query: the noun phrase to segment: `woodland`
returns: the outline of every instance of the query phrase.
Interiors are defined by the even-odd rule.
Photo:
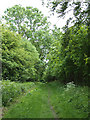
[[[73,11],[73,17],[68,18],[65,25],[62,29],[55,25],[51,29],[50,27],[51,23],[48,20],[42,13],[39,9],[30,6],[24,7],[20,5],[16,5],[10,8],[7,8],[2,17],[0,21],[0,39],[1,43],[0,54],[0,60],[2,64],[0,67],[1,69],[1,73],[2,81],[0,81],[0,93],[1,93],[0,97],[2,98],[0,101],[0,117],[3,117],[2,120],[6,118],[55,118],[59,119],[68,118],[79,118],[80,120],[83,118],[86,120],[89,116],[90,112],[89,107],[89,101],[90,97],[89,92],[90,89],[89,84],[89,75],[90,77],[89,68],[90,63],[89,50],[90,44],[89,40],[90,32],[90,2],[63,1],[65,0],[59,1],[53,1],[47,0],[47,6],[50,10],[53,16],[56,12],[59,18],[63,18],[71,11]],[[44,1],[42,0],[42,4],[45,5]]]

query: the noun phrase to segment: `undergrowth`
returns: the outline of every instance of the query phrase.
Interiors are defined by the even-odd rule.
[[[4,106],[8,106],[10,103],[11,101],[12,103],[13,99],[19,96],[21,95],[19,94],[22,94],[26,92],[27,92],[27,90],[31,88],[31,87],[35,85],[33,82],[25,83],[24,83],[10,82],[9,80],[5,81],[5,80],[1,81],[0,82],[2,96],[2,105]]]
[[[4,81],[2,87],[4,86],[3,91],[3,101],[5,101],[4,104],[7,105],[5,102],[10,100],[14,96],[19,96],[19,94],[23,91],[27,91],[25,94],[25,96],[22,96],[17,103],[10,108],[4,116],[4,118],[52,118],[54,117],[50,109],[50,106],[53,106],[53,108],[59,119],[60,118],[81,118],[79,119],[86,118],[87,120],[89,112],[88,111],[88,87],[86,86],[77,86],[72,82],[67,83],[66,85],[62,85],[60,82],[56,81],[48,83],[44,83],[44,84],[40,82],[32,83],[33,82],[27,83],[16,83],[14,82],[10,83],[10,81]],[[50,104],[51,105],[48,104],[48,94],[50,97]],[[34,86],[35,84],[35,88],[28,91],[30,87]],[[8,96],[9,94],[9,98]],[[15,87],[16,86],[18,87]]]
[[[87,118],[88,116],[88,88],[87,86],[81,87],[83,86],[77,86],[72,82],[66,84],[66,86],[62,86],[58,85],[61,83],[56,82],[58,83],[52,82],[54,83],[49,83],[49,86],[47,87],[52,87],[51,96],[51,102],[56,112],[57,113],[59,118]]]

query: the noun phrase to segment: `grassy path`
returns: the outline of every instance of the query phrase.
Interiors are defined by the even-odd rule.
[[[48,88],[48,102],[51,110],[55,119],[56,120],[58,120],[58,117],[51,103],[50,98],[51,97],[50,94],[51,90],[50,92],[50,88]]]
[[[58,82],[53,82],[46,84],[40,83],[36,83],[36,85],[29,90],[28,91],[28,92],[23,95],[16,100],[17,102],[12,105],[7,109],[9,110],[5,112],[4,117],[5,118],[54,118],[55,120],[59,120],[59,118],[80,118],[80,120],[82,120],[82,118],[86,118],[87,120],[88,114],[88,91],[87,87],[76,87],[74,88],[72,87],[68,89],[69,88],[64,88],[63,85]]]
[[[17,101],[19,102],[11,106],[7,113],[4,116],[4,118],[57,118],[56,114],[53,108],[53,107],[50,102],[50,89],[49,92],[46,86],[46,85],[42,84],[44,85],[37,85],[37,87],[27,92],[29,93],[26,94]]]

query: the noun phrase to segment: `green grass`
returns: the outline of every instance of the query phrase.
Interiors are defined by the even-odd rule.
[[[16,104],[11,107],[9,111],[8,109],[8,113],[5,114],[4,118],[53,118],[53,116],[48,103],[48,94],[47,94],[48,92],[46,88],[43,84],[42,85],[37,85],[37,87],[33,90],[32,90],[29,92],[24,96],[20,99],[19,103]],[[41,86],[43,85],[43,87]]]
[[[58,83],[52,82],[54,83],[49,83],[51,84],[47,86],[50,87],[51,91],[51,103],[53,106],[55,110],[58,115],[59,118],[87,118],[88,116],[88,87],[83,86],[85,87],[76,86],[72,83],[67,84],[67,87],[64,87],[63,85],[63,87],[58,84],[60,83]]]
[[[18,99],[18,103],[13,104],[9,109],[8,107],[8,111],[4,114],[4,118],[54,118],[54,116],[51,109],[50,110],[50,104],[54,107],[53,108],[59,119],[60,118],[87,118],[88,116],[88,87],[86,86],[82,87],[78,86],[76,86],[72,83],[69,83],[65,86],[64,86],[58,82],[54,81],[54,82],[47,83],[45,84],[41,83],[37,83],[35,84],[35,88],[31,89],[31,91],[26,92],[26,94]],[[50,102],[51,102],[49,105],[48,98],[48,94],[50,97]]]

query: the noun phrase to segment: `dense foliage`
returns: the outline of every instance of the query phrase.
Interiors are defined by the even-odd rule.
[[[33,82],[27,83],[21,83],[11,82],[8,80],[6,81],[0,81],[0,83],[2,86],[0,89],[2,89],[2,94],[3,92],[2,97],[2,105],[4,106],[8,106],[10,103],[11,102],[15,99],[14,98],[18,97],[23,93],[27,92],[32,86],[33,88],[35,84]]]
[[[37,8],[29,7],[31,6],[25,7],[20,6],[22,5],[16,5],[10,8],[5,11],[5,15],[2,17],[5,22],[6,20],[6,23],[11,31],[14,31],[20,34],[24,37],[28,39],[36,48],[40,55],[41,59],[44,59],[51,42],[51,39],[49,35],[49,24],[51,24],[47,21],[47,17],[44,17],[44,16],[41,11],[40,12]]]
[[[60,29],[55,26],[51,31],[49,28],[49,22],[47,22],[47,18],[43,16],[43,15],[37,8],[27,7],[25,8],[20,5],[16,5],[11,8],[9,8],[5,11],[5,15],[3,17],[10,31],[13,31],[19,34],[21,34],[22,38],[21,42],[16,40],[15,45],[11,42],[12,45],[8,44],[9,48],[3,48],[6,49],[3,54],[5,58],[3,58],[3,75],[6,80],[5,76],[9,76],[8,79],[17,80],[25,80],[29,79],[40,80],[46,80],[51,81],[57,79],[58,81],[58,79],[64,83],[71,81],[73,81],[76,83],[87,83],[89,75],[88,71],[89,59],[89,55],[88,51],[89,47],[89,27],[88,23],[89,3],[84,4],[86,5],[87,5],[84,10],[80,8],[84,3],[82,1],[82,5],[80,2],[76,2],[69,3],[71,2],[65,2],[61,1],[60,3],[55,2],[51,2],[53,11],[58,13],[58,15],[65,16],[67,11],[67,7],[68,5],[71,10],[72,6],[74,6],[73,10],[73,14],[75,18],[75,21],[71,21],[73,22],[73,26],[69,28],[70,21],[74,19],[70,17],[67,21],[66,25],[63,29],[63,34],[60,30]],[[35,46],[38,52],[34,52],[35,50],[29,50],[29,48],[31,49],[31,43]],[[16,63],[12,64],[7,61],[11,61],[14,59]],[[4,38],[2,38],[5,45],[7,46],[4,40]],[[9,58],[8,59],[7,49],[9,54]],[[59,4],[61,6],[59,10],[58,8]],[[15,53],[16,53],[17,59],[13,57],[15,57]],[[16,62],[20,62],[17,64],[20,66],[17,66]],[[27,38],[28,42],[24,39]],[[33,54],[29,54],[30,51]],[[19,53],[21,57],[19,59]],[[10,47],[14,46],[13,49]],[[22,56],[20,53],[24,53],[23,54]],[[39,53],[39,58],[38,58],[38,53]],[[10,41],[12,41],[12,36],[11,39]],[[38,59],[40,58],[39,62],[38,60]],[[82,11],[82,13],[79,12]],[[87,15],[84,14],[87,13]],[[71,8],[70,6],[71,3]]]
[[[51,49],[47,58],[49,60],[48,65],[46,69],[46,72],[44,72],[45,78],[49,79],[58,79],[63,82],[66,83],[69,81],[73,81],[76,83],[82,83],[87,84],[90,74],[89,75],[88,67],[90,64],[89,50],[90,44],[89,40],[90,34],[90,4],[87,0],[86,2],[82,1],[83,2],[75,1],[68,1],[60,0],[62,1],[47,0],[47,5],[50,9],[50,10],[53,14],[56,13],[59,18],[62,17],[64,18],[68,13],[72,13],[71,14],[67,19],[66,24],[63,28],[64,35],[63,33],[62,35],[59,29],[57,30],[55,29],[53,33],[53,38],[54,40]],[[46,1],[42,0],[43,3]],[[60,36],[59,34],[60,32]]]
[[[37,52],[35,47],[28,41],[25,39],[21,39],[23,38],[19,35],[13,32],[10,32],[10,30],[4,30],[6,29],[2,27],[2,39],[1,37],[2,43],[2,78],[5,80],[19,81],[25,81],[29,79],[35,79],[36,71],[36,70],[34,66],[39,60],[39,56],[38,52]]]
[[[88,81],[89,74],[88,73],[88,56],[87,58],[89,46],[88,44],[87,33],[88,28],[87,27],[82,25],[79,30],[76,26],[69,28],[66,34],[64,33],[59,32],[60,33],[53,36],[54,42],[52,45],[51,50],[49,53],[47,58],[49,62],[48,63],[48,67],[47,65],[46,72],[47,80],[50,80],[50,76],[52,80],[53,79],[58,79],[61,81],[65,83],[68,82],[73,81],[77,83],[87,83]],[[59,29],[57,29],[57,33],[58,33]],[[55,34],[55,29],[54,32]],[[56,38],[57,35],[57,40]]]
[[[20,6],[22,5],[16,5],[12,7],[7,9],[5,12],[4,16],[2,16],[2,20],[4,20],[4,23],[5,21],[7,25],[11,32],[12,31],[13,31],[19,34],[21,34],[22,37],[24,37],[29,40],[32,44],[33,45],[35,46],[37,51],[38,51],[39,55],[40,61],[37,63],[35,68],[37,69],[37,78],[38,80],[42,79],[43,73],[43,72],[45,69],[45,60],[46,56],[49,51],[51,43],[52,43],[52,39],[50,34],[50,30],[49,25],[51,24],[47,21],[47,17],[44,17],[44,16],[41,11],[40,12],[37,8],[29,7],[31,6],[25,7]]]

